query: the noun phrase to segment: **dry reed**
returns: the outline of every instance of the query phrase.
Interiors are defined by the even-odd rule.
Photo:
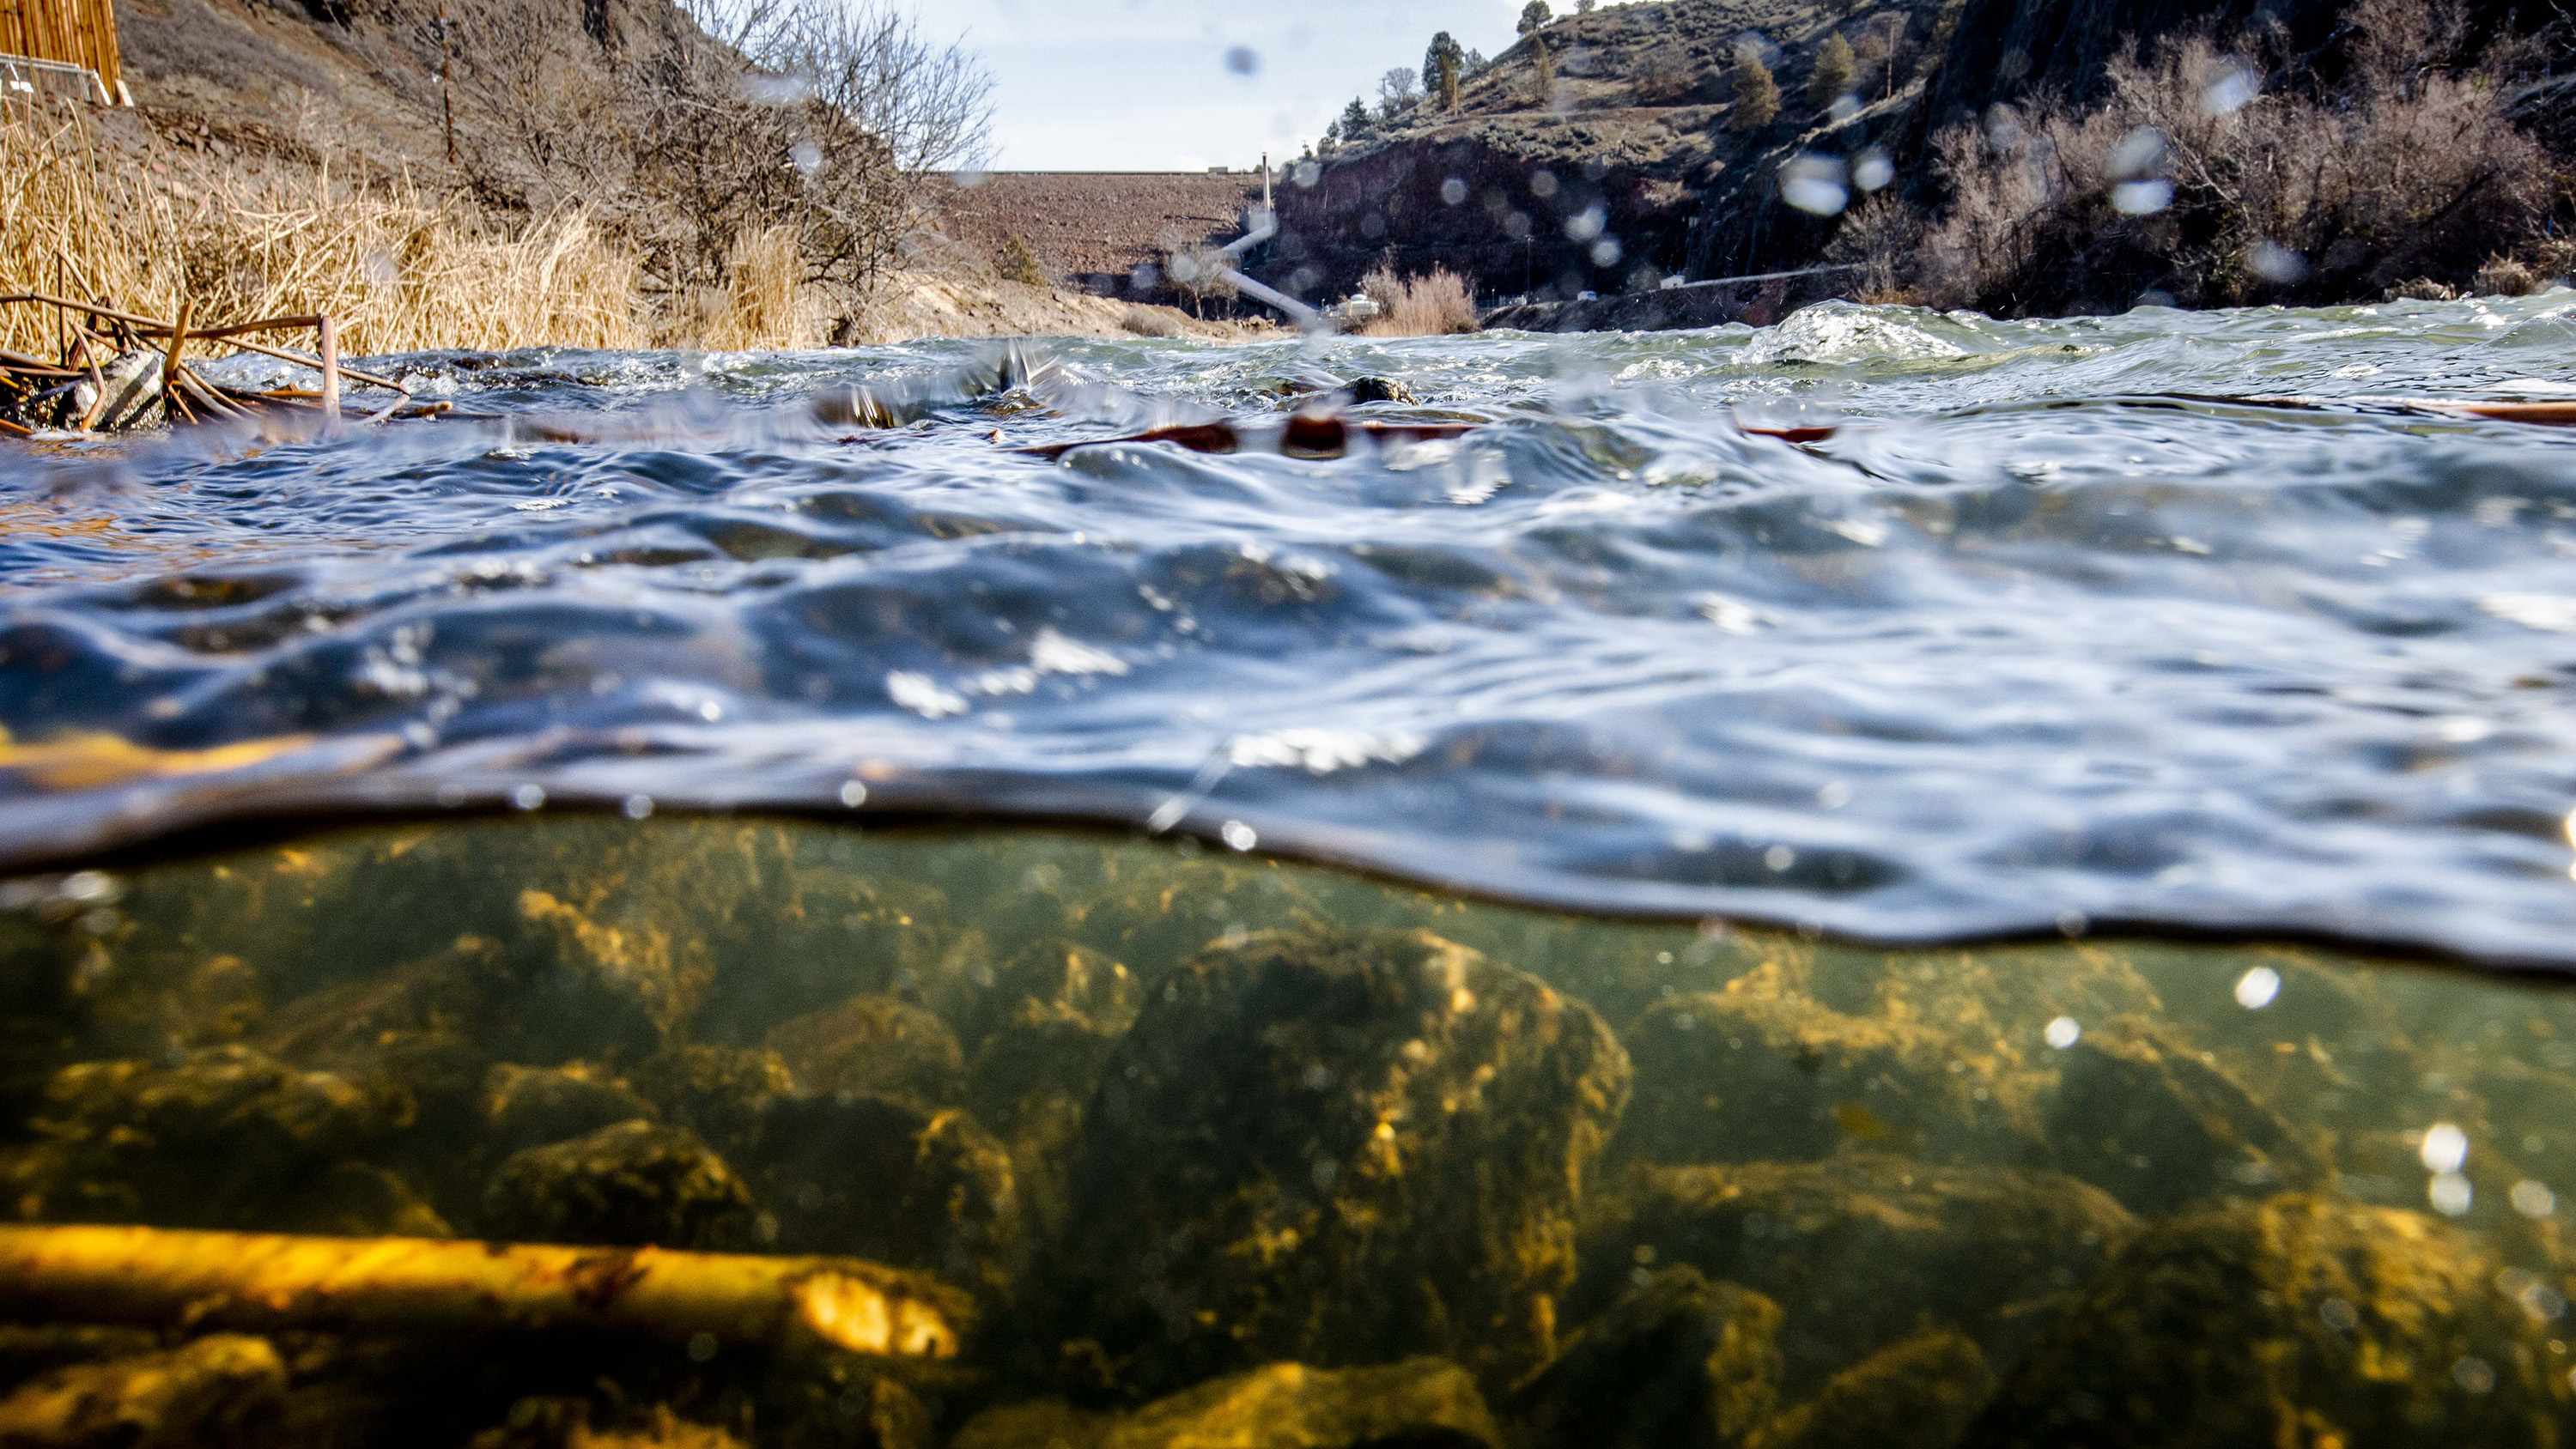
[[[1473,332],[1478,326],[1478,313],[1467,281],[1444,267],[1412,278],[1399,278],[1390,268],[1380,267],[1362,279],[1360,290],[1379,304],[1382,312],[1360,330],[1367,336],[1429,336]]]
[[[335,172],[327,163],[252,179],[237,173],[198,174],[158,186],[104,149],[79,110],[40,102],[0,102],[0,290],[35,289],[112,300],[130,310],[167,317],[186,300],[203,323],[272,314],[326,312],[338,319],[343,351],[362,355],[443,347],[492,350],[539,345],[633,347],[655,342],[746,348],[808,345],[815,330],[802,304],[793,235],[759,232],[736,243],[742,274],[690,318],[656,317],[637,256],[577,208],[506,229],[488,224],[459,202],[429,199],[406,180],[368,182]],[[52,321],[33,308],[0,315],[0,347],[33,352],[50,344]]]

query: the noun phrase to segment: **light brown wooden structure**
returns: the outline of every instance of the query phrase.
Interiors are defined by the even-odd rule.
[[[0,53],[82,67],[96,72],[111,98],[118,95],[121,76],[119,40],[112,0],[0,0]]]

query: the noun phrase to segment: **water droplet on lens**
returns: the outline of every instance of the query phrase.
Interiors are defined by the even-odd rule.
[[[1222,825],[1219,833],[1224,842],[1238,852],[1250,851],[1257,843],[1257,835],[1253,828],[1239,821],[1229,820]]]
[[[844,782],[839,789],[838,797],[844,806],[850,808],[857,808],[865,803],[868,793],[866,786],[860,780],[852,779]]]
[[[649,795],[638,793],[627,796],[622,805],[622,812],[629,820],[642,820],[651,815],[654,808],[654,803]]]
[[[2047,1023],[2043,1030],[2043,1038],[2050,1047],[2061,1050],[2073,1047],[2081,1037],[2081,1028],[2077,1021],[2069,1016],[2058,1016]]]
[[[2467,1137],[2461,1128],[2448,1122],[2438,1122],[2424,1132],[2419,1148],[2419,1156],[2425,1168],[2434,1174],[2456,1174],[2464,1164],[2470,1147]]]
[[[2280,975],[2273,968],[2257,966],[2244,973],[2234,988],[2235,999],[2246,1009],[2260,1009],[2269,1005],[2277,996],[2281,983]]]
[[[1234,75],[1248,77],[1256,75],[1260,68],[1260,56],[1250,47],[1238,45],[1230,48],[1225,53],[1224,60],[1225,68]]]
[[[1440,192],[1444,204],[1454,206],[1464,203],[1468,193],[1468,187],[1464,181],[1456,177],[1450,177],[1443,182]]]
[[[520,784],[511,791],[510,800],[514,807],[523,811],[533,811],[542,806],[547,794],[541,786],[532,782]]]
[[[2537,1181],[2525,1179],[2516,1183],[2509,1192],[2509,1199],[2515,1210],[2526,1217],[2537,1219],[2552,1216],[2555,1208],[2555,1196],[2552,1190]]]

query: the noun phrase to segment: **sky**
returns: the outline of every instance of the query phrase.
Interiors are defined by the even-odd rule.
[[[1375,97],[1377,78],[1393,65],[1417,68],[1432,34],[1446,29],[1464,46],[1493,56],[1513,42],[1521,0],[1096,0],[910,0],[928,36],[961,37],[984,61],[995,79],[992,168],[1015,170],[1201,170],[1213,165],[1253,168],[1266,148],[1275,161],[1293,157],[1355,96]],[[1249,51],[1249,76],[1229,67],[1229,51]]]

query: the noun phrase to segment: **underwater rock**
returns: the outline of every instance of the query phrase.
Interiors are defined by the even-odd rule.
[[[0,1323],[0,1394],[44,1373],[68,1366],[156,1352],[161,1346],[161,1337],[153,1331],[137,1327],[57,1323],[28,1324]]]
[[[595,1065],[576,1061],[557,1068],[530,1067],[509,1063],[494,1064],[483,1081],[484,1141],[497,1158],[530,1148],[563,1141],[607,1127],[656,1116],[652,1104]]]
[[[835,1006],[786,1021],[769,1031],[766,1044],[777,1051],[802,1089],[825,1093],[845,1091],[912,1097],[931,1104],[954,1105],[963,1095],[963,1053],[956,1039],[935,1014],[889,995],[857,995]]]
[[[485,1236],[516,1241],[723,1250],[750,1246],[755,1212],[748,1190],[728,1165],[692,1131],[633,1120],[566,1141],[521,1151],[502,1163],[486,1193],[481,1227]]]
[[[965,1424],[950,1449],[1338,1449],[1500,1449],[1503,1438],[1469,1374],[1452,1362],[1428,1357],[1362,1368],[1324,1371],[1289,1361],[1210,1381],[1123,1415],[1086,1412],[1052,1399],[990,1410]]]
[[[1428,932],[1264,933],[1206,950],[1168,977],[1116,1050],[1085,1118],[1061,1256],[1069,1273],[1063,1322],[1133,1358],[1133,1382],[1151,1391],[1271,1359],[1332,1366],[1442,1350],[1502,1379],[1531,1369],[1554,1350],[1556,1298],[1573,1280],[1575,1215],[1586,1177],[1627,1097],[1629,1066],[1618,1042],[1586,1005]]]
[[[2240,1444],[2395,1446],[2477,1445],[2505,1449],[2566,1444],[2572,1411],[2564,1345],[2547,1343],[2550,1326],[2500,1289],[2512,1276],[2471,1236],[2418,1213],[2289,1194],[2262,1201],[2222,1201],[2146,1232],[2035,1346],[1969,1431],[1977,1445],[2111,1448]]]
[[[0,1444],[15,1449],[224,1449],[268,1442],[287,1382],[286,1365],[266,1339],[216,1333],[170,1350],[60,1368],[0,1399]]]
[[[1624,1037],[1636,1065],[1636,1092],[1619,1143],[1620,1156],[1670,1164],[1807,1160],[1829,1156],[1847,1145],[1902,1151],[1925,1160],[2013,1157],[2032,1134],[1992,1059],[1963,1052],[1947,1034],[1910,1021],[1842,1013],[1797,996],[1725,991],[1677,995],[1650,1009]]]
[[[1127,1030],[1142,1007],[1145,993],[1141,978],[1122,963],[1095,949],[1068,941],[1050,939],[1025,948],[994,973],[992,982],[966,1015],[968,1042],[975,1045],[1015,1023],[1070,1021],[1112,1036]]]
[[[124,1061],[82,1063],[56,1072],[33,1119],[37,1143],[0,1161],[0,1200],[14,1216],[31,1220],[129,1222],[174,1226],[443,1236],[448,1229],[398,1176],[359,1158],[408,1124],[408,1102],[330,1073],[297,1071],[247,1046],[224,1046],[196,1052],[174,1067]]]
[[[2319,1145],[2290,1125],[2215,1060],[2154,1022],[2131,1017],[2089,1032],[2060,1055],[2060,1085],[2047,1111],[2047,1129],[2055,1166],[2106,1189],[2137,1213],[2157,1216],[2200,1198],[2221,1194],[2254,1195],[2319,1185],[2330,1171]]]
[[[828,1097],[784,1097],[768,1103],[755,1138],[739,1159],[777,1225],[773,1247],[781,1251],[859,1256],[892,1265],[932,1269],[959,1283],[997,1290],[1021,1254],[1019,1206],[1010,1156],[962,1110],[933,1108],[914,1099],[840,1092]]]
[[[1752,1449],[1883,1449],[1900,1444],[1908,1449],[1946,1449],[1955,1442],[1994,1389],[1994,1378],[1977,1343],[1954,1331],[1934,1330],[1897,1343],[1832,1376],[1812,1398],[1780,1414],[1755,1437]]]
[[[743,1442],[725,1430],[679,1418],[666,1406],[657,1406],[633,1425],[596,1429],[592,1427],[592,1406],[588,1400],[533,1394],[514,1403],[504,1423],[474,1434],[465,1449],[744,1449]],[[911,1449],[907,1446],[880,1445],[880,1449]]]
[[[677,1046],[642,1061],[627,1076],[631,1086],[658,1106],[668,1121],[695,1131],[726,1154],[740,1154],[758,1140],[764,1115],[772,1102],[791,1096],[798,1088],[794,1077],[777,1051],[686,1044]]]
[[[1777,1340],[1782,1310],[1768,1298],[1730,1283],[1712,1283],[1687,1265],[1675,1265],[1649,1275],[1573,1336],[1552,1362],[1513,1390],[1507,1409],[1528,1444],[1569,1449],[1670,1449],[1741,1444],[1772,1415],[1783,1370]]]
[[[1885,1154],[1855,1153],[1815,1163],[1632,1169],[1586,1233],[1583,1302],[1601,1301],[1640,1267],[1685,1262],[1710,1277],[1742,1284],[1781,1304],[1787,1316],[1780,1337],[1790,1387],[1808,1386],[1929,1324],[1948,1324],[1972,1336],[1993,1358],[2009,1360],[2056,1303],[2093,1279],[2138,1229],[2134,1219],[2109,1194],[2075,1179],[2047,1172],[1929,1165]]]

